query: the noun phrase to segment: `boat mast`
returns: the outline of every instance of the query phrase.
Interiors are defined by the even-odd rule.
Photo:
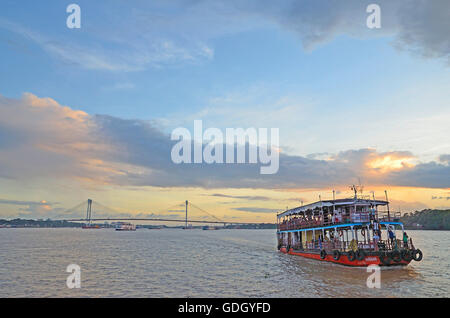
[[[388,220],[390,223],[390,211],[388,197],[387,190],[385,190],[385,195],[387,203]]]
[[[333,210],[331,224],[334,224],[335,216],[336,218],[335,207],[335,190],[333,190]],[[338,234],[337,233],[337,228],[335,228],[334,235]]]
[[[333,218],[335,215],[335,190],[333,190]]]

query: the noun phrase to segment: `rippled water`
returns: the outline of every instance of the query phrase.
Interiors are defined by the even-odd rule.
[[[407,267],[381,269],[381,289],[370,289],[365,286],[368,275],[365,268],[350,268],[335,264],[316,261],[276,252],[275,230],[225,230],[213,231],[168,229],[158,230],[141,229],[135,232],[117,232],[111,229],[92,230],[72,229],[0,229],[0,297],[230,297],[450,297],[450,258],[449,254],[450,232],[430,231],[408,231],[416,246],[422,249],[424,256],[423,262],[413,262]],[[73,262],[81,267],[81,289],[66,288],[66,267]]]

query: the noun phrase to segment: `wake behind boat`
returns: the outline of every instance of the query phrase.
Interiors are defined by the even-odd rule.
[[[285,211],[277,215],[277,228],[278,250],[284,253],[351,266],[368,266],[373,264],[381,266],[408,265],[412,260],[421,261],[423,256],[421,250],[414,247],[412,239],[408,237],[403,225],[398,218],[398,214],[392,216],[389,210],[389,203],[386,196],[386,201],[376,200],[369,197],[358,197],[356,187],[352,186],[355,192],[355,198],[320,201]],[[387,206],[387,211],[379,211],[379,207]],[[401,239],[397,239],[397,234],[401,231]]]

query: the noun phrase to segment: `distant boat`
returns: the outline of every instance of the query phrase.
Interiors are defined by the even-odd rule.
[[[115,231],[136,231],[136,226],[134,224],[128,223],[120,223],[118,227],[116,227]]]
[[[219,227],[211,226],[203,226],[202,229],[205,230],[217,230],[221,229]]]
[[[82,229],[100,229],[100,226],[98,225],[94,225],[86,224],[82,226]]]

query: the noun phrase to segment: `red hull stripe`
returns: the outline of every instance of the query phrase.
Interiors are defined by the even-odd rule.
[[[399,265],[402,266],[409,265],[407,264],[411,263],[403,260],[399,262],[395,262],[391,261],[391,263],[387,265],[383,264],[380,260],[378,256],[366,256],[364,260],[359,261],[359,260],[350,261],[346,255],[341,255],[339,260],[335,260],[331,254],[326,255],[325,259],[320,259],[320,254],[304,252],[298,252],[291,249],[288,253],[284,247],[279,250],[286,254],[302,256],[308,258],[315,259],[320,261],[324,261],[331,262],[344,265],[358,267],[366,267],[370,265],[387,266]]]

